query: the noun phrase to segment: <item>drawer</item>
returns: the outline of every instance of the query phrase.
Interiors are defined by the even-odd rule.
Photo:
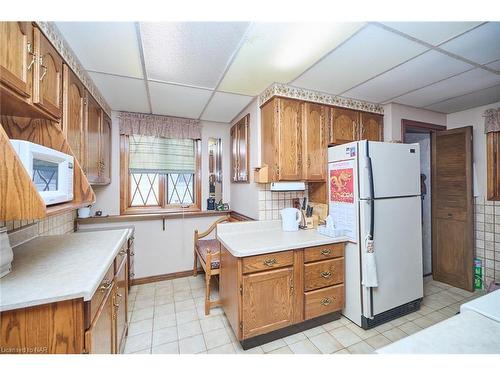
[[[334,285],[339,284],[344,282],[344,258],[343,257],[311,263],[304,265],[304,290],[308,291]]]
[[[345,243],[337,243],[335,244],[325,245],[306,248],[304,251],[304,262],[310,262],[322,260],[335,258],[344,256],[344,251]]]
[[[330,313],[343,309],[344,305],[344,283],[330,287],[324,288],[314,291],[304,293],[305,305],[305,318],[306,320]]]
[[[249,273],[284,267],[288,266],[293,264],[293,249],[292,251],[288,251],[266,254],[248,257],[243,258],[242,264],[243,268],[243,273]]]
[[[124,244],[118,253],[115,258],[114,265],[114,270],[115,274],[117,273],[123,261],[127,255],[127,244]]]
[[[96,314],[101,304],[109,289],[111,289],[113,285],[114,274],[115,274],[114,270],[114,266],[112,263],[98,287],[95,292],[90,302],[90,317],[89,324],[93,321]]]

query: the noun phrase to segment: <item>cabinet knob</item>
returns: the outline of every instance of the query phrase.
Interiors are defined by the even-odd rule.
[[[276,260],[275,258],[267,258],[269,259],[265,259],[263,263],[265,263],[263,264],[269,267],[271,267],[278,262]]]
[[[331,249],[323,249],[322,251],[321,249],[321,253],[323,256],[327,256],[331,255]]]
[[[328,297],[321,299],[320,304],[323,306],[328,306],[330,303],[331,305],[332,299]]]
[[[321,272],[320,276],[321,274],[321,278],[322,277],[326,279],[330,278],[332,275],[330,271],[325,271]]]

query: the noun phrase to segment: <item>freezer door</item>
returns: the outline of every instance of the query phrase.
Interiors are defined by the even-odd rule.
[[[419,144],[402,144],[379,142],[374,142],[360,141],[359,148],[360,194],[360,199],[367,199],[370,195],[370,187],[368,175],[368,165],[366,157],[367,143],[372,164],[374,191],[374,198],[381,198],[420,195],[420,169]]]
[[[360,201],[360,232],[361,256],[362,262],[366,252],[364,239],[369,231],[370,219],[370,204],[375,204],[374,233],[374,241],[378,281],[378,287],[373,288],[373,299],[371,304],[369,289],[362,286],[363,294],[363,315],[369,318],[375,315],[406,303],[423,297],[422,248],[421,223],[420,212],[421,212],[420,197],[402,197],[404,198],[384,199],[371,201]]]

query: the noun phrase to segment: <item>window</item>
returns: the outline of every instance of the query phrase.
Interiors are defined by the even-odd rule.
[[[121,208],[121,213],[143,213],[167,211],[196,210],[200,209],[200,162],[199,141],[188,139],[173,139],[134,134],[129,136],[122,135],[121,144],[121,187],[122,191]]]

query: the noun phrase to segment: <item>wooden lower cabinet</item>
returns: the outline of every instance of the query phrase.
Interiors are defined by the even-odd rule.
[[[220,296],[223,309],[237,338],[241,341],[304,322],[306,320],[339,311],[344,308],[344,243],[333,244],[239,258],[232,255],[228,250],[221,246]]]
[[[117,272],[113,306],[114,310],[115,332],[114,339],[115,337],[115,353],[122,353],[124,349],[128,325],[127,307],[128,303],[128,285],[127,281],[128,267],[127,259],[123,259],[122,263]]]
[[[85,333],[85,352],[91,354],[109,354],[114,353],[113,326],[113,312],[114,308],[113,306],[114,282],[112,288],[108,290],[104,299],[89,329]]]

